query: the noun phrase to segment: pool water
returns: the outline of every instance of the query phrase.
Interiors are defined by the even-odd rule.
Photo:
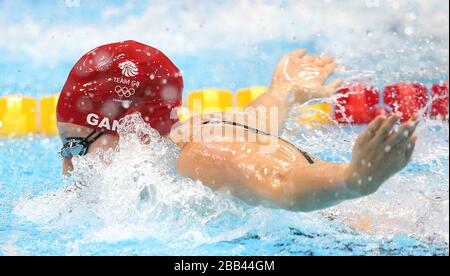
[[[59,139],[37,136],[18,139],[0,139],[0,246],[0,255],[449,255],[449,132],[448,123],[430,121],[422,123],[418,130],[420,137],[413,162],[400,174],[391,179],[375,194],[366,198],[346,202],[330,209],[311,213],[296,213],[247,205],[227,195],[213,192],[201,184],[176,175],[174,165],[178,152],[175,146],[161,139],[135,115],[127,119],[134,130],[121,128],[120,152],[106,152],[112,163],[105,166],[95,155],[75,160],[76,178],[64,180],[60,175],[61,162],[57,154],[60,144]],[[289,125],[284,136],[306,150],[328,161],[349,161],[352,142],[361,128],[328,127],[313,129]],[[153,138],[151,145],[140,145],[134,133],[150,133]],[[83,182],[84,186],[74,191],[71,183]]]
[[[310,213],[296,213],[247,205],[229,196],[212,191],[201,184],[177,175],[173,167],[178,153],[174,146],[161,140],[135,117],[129,117],[130,122],[138,131],[152,133],[154,140],[150,145],[142,146],[129,130],[123,132],[119,152],[104,153],[114,161],[106,167],[94,156],[76,159],[76,178],[64,180],[61,176],[61,161],[57,154],[62,143],[55,137],[33,136],[12,139],[0,138],[0,255],[449,255],[449,124],[435,121],[423,122],[418,130],[420,136],[412,164],[391,179],[375,195],[343,203],[331,209]],[[165,0],[111,1],[82,1],[78,8],[64,7],[61,1],[0,1],[0,29],[8,35],[0,37],[0,96],[18,94],[40,98],[60,91],[73,64],[82,54],[99,45],[120,40],[133,39],[161,48],[179,67],[185,76],[185,93],[204,87],[215,87],[235,90],[254,85],[268,85],[274,68],[282,55],[301,47],[308,48],[309,52],[335,56],[340,66],[336,76],[350,83],[361,83],[381,88],[398,82],[419,82],[431,84],[449,80],[449,2],[440,0],[389,1],[379,0],[302,1],[296,0],[249,1],[243,0],[215,1],[169,1]],[[283,136],[303,149],[325,160],[343,162],[350,160],[351,147],[362,127],[327,127],[312,129],[291,123]],[[82,188],[74,190],[72,183],[85,183]]]

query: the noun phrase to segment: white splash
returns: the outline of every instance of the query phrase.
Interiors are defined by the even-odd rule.
[[[120,138],[119,150],[102,152],[73,160],[75,169],[67,182],[80,188],[69,187],[64,191],[44,195],[35,199],[23,198],[17,202],[14,211],[16,215],[22,216],[31,221],[50,227],[58,228],[71,225],[93,225],[92,229],[86,232],[85,239],[99,241],[114,241],[126,239],[150,237],[165,240],[170,239],[174,241],[172,245],[179,247],[187,243],[202,243],[227,237],[231,238],[242,231],[238,229],[245,228],[247,224],[237,225],[229,232],[219,233],[220,237],[208,235],[204,230],[205,226],[225,217],[245,217],[245,207],[226,196],[212,191],[200,183],[178,176],[175,171],[178,151],[176,146],[160,136],[157,131],[145,124],[139,114],[134,114],[123,119],[119,128]],[[101,160],[110,160],[109,165]],[[143,137],[147,142],[142,142]]]

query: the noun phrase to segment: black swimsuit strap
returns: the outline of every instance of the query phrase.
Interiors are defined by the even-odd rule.
[[[257,134],[262,134],[262,135],[274,137],[291,145],[295,147],[304,157],[309,163],[309,164],[313,164],[315,163],[312,157],[306,152],[299,149],[294,145],[290,142],[280,137],[271,134],[252,127],[235,122],[223,121],[207,121],[202,123],[202,125],[205,125],[213,123],[217,123],[230,125],[238,127],[241,127],[249,131],[255,132]]]

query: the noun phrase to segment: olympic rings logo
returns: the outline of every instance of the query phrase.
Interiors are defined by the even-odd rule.
[[[124,87],[118,86],[115,87],[115,91],[119,97],[124,97],[128,98],[132,96],[136,93],[135,89],[131,88]]]

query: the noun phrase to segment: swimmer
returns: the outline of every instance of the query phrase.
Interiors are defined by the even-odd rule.
[[[227,191],[245,202],[294,211],[308,212],[331,207],[343,201],[366,196],[376,192],[384,182],[407,166],[411,159],[417,139],[417,117],[399,126],[400,116],[396,114],[389,116],[379,116],[359,135],[354,146],[351,162],[341,164],[324,162],[297,148],[287,141],[279,137],[292,106],[312,99],[329,97],[341,84],[340,79],[325,85],[337,66],[333,58],[307,54],[307,50],[301,49],[283,57],[275,70],[269,90],[241,112],[228,112],[194,116],[181,124],[173,113],[181,105],[183,78],[177,67],[159,50],[134,41],[126,41],[99,47],[84,55],[73,68],[59,98],[57,109],[57,119],[63,147],[60,153],[63,158],[63,174],[68,175],[73,170],[72,157],[95,153],[99,149],[116,148],[119,142],[117,131],[119,120],[130,114],[140,113],[144,121],[164,137],[173,141],[181,149],[176,169],[180,175],[199,181],[216,191]]]

